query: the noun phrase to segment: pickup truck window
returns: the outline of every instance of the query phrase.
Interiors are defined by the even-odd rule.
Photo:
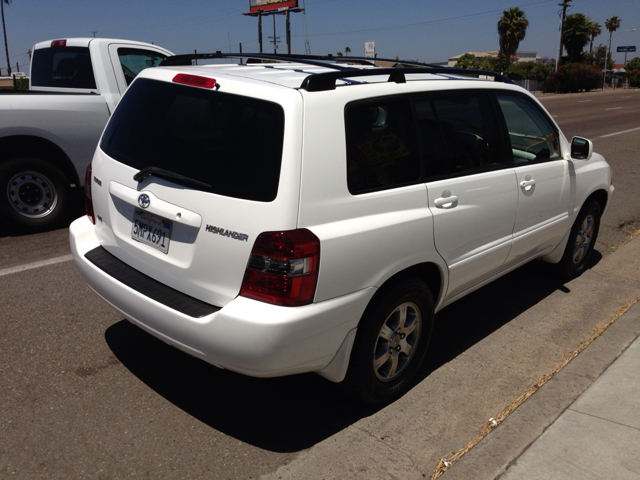
[[[64,47],[39,48],[34,51],[31,82],[33,86],[48,87],[96,89],[96,84],[90,56],[89,47]]]
[[[118,48],[118,56],[127,85],[130,85],[133,80],[142,70],[146,68],[158,66],[162,60],[166,59],[166,55],[163,55],[157,52],[142,49],[124,48]]]
[[[278,191],[284,135],[284,110],[274,102],[143,78],[132,83],[111,118],[101,140],[100,148],[113,159],[139,170],[149,167],[154,167],[197,180],[212,187],[206,191],[231,197],[264,202],[274,201]]]

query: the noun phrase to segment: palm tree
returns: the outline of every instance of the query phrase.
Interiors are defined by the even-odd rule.
[[[594,52],[593,51],[593,43],[595,39],[595,37],[599,36],[602,32],[601,26],[598,22],[592,21],[589,26],[590,42],[590,53]]]
[[[351,51],[350,47],[346,46],[348,47],[345,47],[344,51],[346,56],[348,56],[348,55]]]
[[[578,13],[567,16],[563,30],[563,42],[567,51],[570,62],[576,62],[580,60],[581,54],[583,49],[589,42],[591,31],[592,20],[581,13]]]
[[[524,40],[529,23],[525,16],[525,12],[518,7],[514,7],[503,11],[503,15],[500,19],[497,25],[499,36],[500,51],[505,53],[506,59],[506,74],[509,70],[510,57],[516,54],[520,41]]]
[[[616,30],[620,28],[621,20],[616,16],[612,16],[605,20],[605,26],[610,33],[609,52],[606,60],[605,61],[605,75],[608,68],[609,59],[611,58],[611,47],[612,35]]]
[[[8,74],[10,77],[11,73],[10,61],[9,57],[7,41],[5,21],[4,12],[4,6],[5,2],[8,6],[9,5],[11,0],[0,0],[0,7],[2,19],[3,28],[4,36],[4,41],[7,60]]]

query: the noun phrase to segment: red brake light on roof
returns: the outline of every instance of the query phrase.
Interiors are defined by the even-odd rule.
[[[67,40],[66,39],[63,39],[59,40],[53,40],[51,43],[51,47],[65,47],[67,42]]]
[[[211,78],[194,75],[186,74],[177,74],[172,81],[178,83],[186,85],[212,89],[216,86],[216,80]]]
[[[265,232],[259,235],[254,244],[242,284],[240,295],[257,300],[282,306],[300,306],[312,303],[315,293],[318,275],[320,251],[320,240],[307,228],[281,232]]]

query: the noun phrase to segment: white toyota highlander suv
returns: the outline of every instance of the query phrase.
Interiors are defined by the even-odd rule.
[[[435,312],[534,258],[557,264],[565,277],[579,275],[585,268],[613,191],[610,168],[588,140],[577,137],[570,143],[536,98],[498,74],[493,81],[461,75],[475,72],[424,66],[388,68],[307,58],[280,58],[281,62],[191,66],[190,56],[166,59],[168,66],[144,70],[133,82],[108,123],[87,173],[87,215],[72,223],[69,234],[75,263],[91,288],[130,321],[173,346],[218,367],[253,376],[270,377],[314,371],[333,382],[344,382],[353,396],[370,403],[391,401],[407,389],[427,350]]]

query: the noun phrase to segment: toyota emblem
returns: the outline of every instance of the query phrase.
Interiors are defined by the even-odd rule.
[[[150,203],[150,199],[148,195],[146,194],[141,194],[138,198],[138,203],[141,208],[145,209],[149,207]]]

